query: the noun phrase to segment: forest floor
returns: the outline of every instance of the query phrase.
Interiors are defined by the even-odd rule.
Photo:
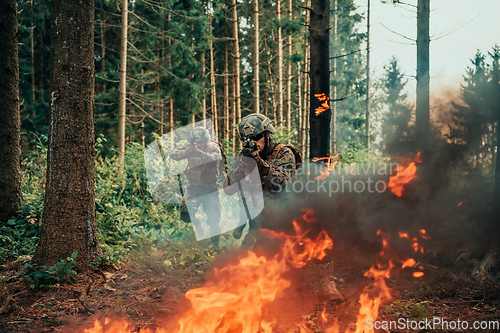
[[[212,262],[189,267],[165,270],[147,263],[129,262],[106,271],[79,273],[72,283],[57,285],[45,290],[34,290],[19,280],[0,284],[0,332],[75,333],[94,327],[96,318],[102,322],[106,316],[115,320],[124,319],[136,326],[130,332],[136,332],[145,327],[151,328],[162,327],[168,332],[174,332],[177,321],[190,307],[190,303],[184,296],[187,291],[202,286],[210,277],[214,267],[221,267],[235,258],[233,253],[232,259],[221,255]],[[445,274],[442,268],[427,266],[423,278],[414,278],[411,273],[403,271],[387,280],[387,284],[392,292],[393,300],[381,302],[378,321],[394,321],[400,318],[416,321],[438,317],[451,321],[467,321],[471,327],[474,321],[500,321],[500,287],[489,277],[479,282],[463,275]],[[296,271],[290,277],[292,285],[285,290],[285,295],[277,299],[265,309],[264,315],[276,318],[275,333],[327,332],[327,328],[336,320],[341,332],[357,329],[355,325],[360,306],[358,301],[362,293],[374,290],[373,280],[367,279],[364,275],[376,258],[350,256],[349,258],[335,259],[335,276],[338,289],[345,297],[345,302],[329,303],[323,299],[316,269],[313,264]],[[21,270],[20,264],[6,264],[0,274],[7,278]],[[375,332],[435,332],[428,329],[405,330],[392,328],[388,330],[375,330]],[[10,306],[4,306],[10,294],[13,300]],[[498,330],[481,329],[476,331],[485,332]],[[462,332],[473,331],[470,327]],[[324,316],[329,322],[324,323]],[[105,331],[116,333],[120,331]]]

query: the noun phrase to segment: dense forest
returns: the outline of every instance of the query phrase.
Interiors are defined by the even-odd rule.
[[[155,317],[158,311],[140,307],[150,301],[128,298],[130,289],[143,296],[161,289],[170,309],[184,293],[205,281],[205,273],[229,259],[242,243],[230,233],[221,235],[219,251],[207,241],[196,241],[191,226],[182,221],[179,205],[156,201],[148,182],[144,155],[148,147],[172,131],[203,120],[212,120],[214,140],[218,141],[229,161],[242,149],[236,127],[244,116],[257,112],[269,117],[276,130],[273,139],[296,146],[306,164],[320,164],[321,179],[344,180],[343,171],[373,166],[373,173],[350,173],[350,180],[389,182],[389,174],[375,171],[375,166],[397,162],[400,175],[408,165],[418,166],[398,194],[393,191],[330,194],[317,193],[294,197],[288,209],[281,207],[283,218],[311,207],[322,218],[335,245],[342,291],[352,299],[342,305],[322,305],[321,300],[305,301],[302,316],[309,315],[299,332],[334,332],[326,329],[325,308],[340,320],[341,328],[347,328],[358,312],[356,299],[362,291],[361,280],[351,275],[371,265],[366,262],[389,258],[385,233],[416,232],[425,244],[425,254],[412,239],[416,265],[427,274],[417,284],[402,273],[390,287],[399,291],[380,310],[381,318],[420,320],[437,315],[448,299],[461,309],[445,313],[452,319],[468,310],[467,318],[500,319],[499,237],[500,233],[500,129],[500,46],[493,44],[489,50],[473,50],[458,88],[461,97],[451,100],[451,110],[433,109],[429,102],[429,0],[418,0],[415,20],[417,73],[403,73],[396,56],[389,57],[379,78],[370,71],[369,8],[363,13],[353,0],[299,0],[275,1],[115,0],[77,1],[7,0],[0,5],[1,110],[0,139],[0,193],[0,330],[30,332],[49,327],[39,321],[42,312],[51,318],[50,327],[70,326],[64,315],[116,312],[146,327],[151,321],[140,319],[142,310]],[[409,100],[407,74],[417,79],[416,101]],[[73,301],[48,302],[49,297],[74,292]],[[127,287],[126,281],[130,278],[142,287]],[[379,239],[382,234],[385,242],[378,257]],[[91,289],[104,298],[89,297]],[[315,281],[308,272],[301,279]],[[33,319],[14,321],[15,315]],[[321,104],[328,112],[316,113]],[[90,327],[83,318],[78,325]],[[377,278],[373,289],[381,287]]]

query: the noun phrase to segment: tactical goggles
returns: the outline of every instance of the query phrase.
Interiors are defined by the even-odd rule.
[[[251,137],[249,138],[254,141],[258,141],[263,137],[265,132],[263,132],[259,134]]]

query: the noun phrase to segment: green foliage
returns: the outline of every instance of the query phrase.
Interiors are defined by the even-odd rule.
[[[27,154],[27,156],[21,161],[22,176],[23,205],[14,217],[8,220],[7,224],[0,224],[0,262],[8,260],[12,260],[22,255],[30,255],[34,253],[41,226],[41,219],[43,210],[44,182],[44,177],[46,157],[46,136],[33,133],[22,133],[23,136],[27,138],[33,137],[30,143],[35,149]]]
[[[55,284],[63,281],[70,282],[72,277],[76,276],[76,271],[72,269],[77,265],[75,260],[79,252],[76,250],[66,259],[62,259],[53,266],[41,266],[37,264],[32,264],[28,263],[22,266],[27,269],[28,273],[23,276],[23,280],[30,285],[30,288],[46,288],[51,287]]]
[[[406,101],[407,95],[403,92],[407,83],[402,72],[401,73],[397,59],[393,56],[388,65],[384,66],[385,72],[383,80],[383,92],[382,103],[386,106],[387,110],[383,117],[382,134],[382,139],[379,146],[383,152],[391,156],[397,156],[406,155],[413,151],[415,147],[414,132],[414,126],[410,125],[412,118],[412,109]]]

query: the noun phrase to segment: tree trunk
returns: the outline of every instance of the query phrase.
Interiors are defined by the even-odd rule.
[[[234,64],[235,86],[235,94],[234,92],[235,100],[235,114],[237,118],[235,122],[239,124],[241,120],[240,82],[240,55],[239,48],[238,25],[238,18],[237,13],[236,0],[232,0],[233,27],[234,48],[233,53],[234,51]],[[241,143],[238,139],[238,147],[241,147]]]
[[[310,116],[310,157],[324,157],[329,155],[330,151],[330,135],[331,109],[329,108],[316,116],[315,111],[322,103],[329,103],[329,100],[320,101],[316,95],[322,94],[329,95],[330,76],[329,69],[329,12],[330,10],[329,1],[325,0],[312,0],[311,6],[310,29],[310,108],[309,112]]]
[[[101,36],[101,73],[105,74],[105,60],[106,62],[105,55],[105,40],[106,42],[105,35],[105,26],[103,16],[104,18],[104,14],[101,14],[100,30]],[[102,92],[106,92],[106,81],[103,81],[102,86]]]
[[[283,63],[283,58],[282,31],[280,25],[277,32],[277,65],[278,69],[277,86],[277,97],[278,101],[277,103],[278,121],[277,123],[280,128],[280,133],[283,134],[283,83],[282,79],[283,75],[283,68],[282,61]],[[276,6],[277,8],[277,16],[278,24],[281,25],[281,0],[277,0]]]
[[[418,139],[419,150],[425,150],[428,146],[429,142],[430,130],[429,96],[430,92],[429,59],[429,46],[430,42],[429,35],[430,5],[430,0],[418,0],[417,19],[417,86],[416,93],[417,97],[416,102],[416,136]]]
[[[13,0],[0,1],[0,60],[0,71],[1,75],[0,86],[0,160],[2,164],[2,173],[0,177],[0,221],[7,221],[17,210],[22,204],[21,180],[22,180],[20,165],[21,154],[20,139],[19,82],[19,73],[17,25],[17,1]]]
[[[287,37],[287,70],[286,93],[287,96],[286,99],[286,126],[289,134],[291,130],[291,115],[292,111],[291,104],[291,91],[292,69],[292,64],[291,60],[292,54],[292,36],[290,33]],[[292,14],[292,0],[288,0],[288,12],[290,21],[293,19]]]
[[[260,100],[259,69],[259,9],[258,0],[253,0],[253,12],[254,34],[254,43],[253,47],[254,51],[253,63],[254,85],[254,113],[260,113]]]
[[[337,0],[334,0],[333,9],[333,21],[333,46],[330,50],[330,66],[334,80],[337,78],[337,22],[338,19],[337,14]],[[334,85],[330,85],[331,93],[331,142],[331,155],[334,155],[336,152],[336,131],[337,127],[336,118],[336,104],[337,88],[336,84]]]
[[[222,138],[222,135],[219,134],[219,123],[217,109],[217,102],[216,87],[215,76],[214,61],[214,57],[212,39],[210,39],[210,45],[209,43],[210,53],[210,73],[211,95],[211,106],[213,122],[215,130],[215,136],[217,140]],[[212,17],[209,13],[209,28],[212,36]]]
[[[205,72],[206,65],[205,62],[205,54],[202,50],[201,56],[202,68],[202,78],[203,76],[202,85],[202,95],[203,93],[202,102],[202,118],[204,122],[206,119],[206,112],[207,108],[206,101],[206,95]]]
[[[126,109],[126,82],[127,60],[127,38],[128,16],[128,0],[124,0],[122,3],[122,19],[121,34],[120,67],[120,84],[119,88],[120,92],[119,105],[119,116],[118,139],[118,145],[120,157],[123,166],[124,165],[125,145],[125,131]]]
[[[30,0],[32,21],[31,23],[30,36],[31,57],[31,67],[32,71],[31,76],[32,96],[32,102],[35,102],[35,92],[36,88],[35,87],[35,67],[34,58],[35,60],[34,53],[35,53],[34,48],[35,50],[34,42],[34,38],[33,9],[33,0]]]
[[[225,47],[224,80],[224,118],[225,132],[224,134],[225,138],[229,139],[233,139],[231,133],[232,129],[232,125],[230,126],[231,122],[229,118],[229,113],[230,115],[229,108],[229,63],[228,65],[229,60],[227,46],[227,42],[225,42]]]
[[[302,134],[303,136],[302,129],[303,126],[302,117],[303,112],[302,107],[302,77],[300,69],[301,69],[300,64],[298,61],[297,66],[298,67],[297,74],[297,81],[298,89],[297,87],[298,93],[297,91],[298,99],[298,107],[297,128],[297,140],[299,147],[299,151],[302,151]]]
[[[32,261],[45,265],[51,265],[60,259],[70,256],[74,251],[78,250],[77,262],[81,265],[87,265],[103,254],[97,239],[95,211],[94,176],[95,152],[94,121],[94,0],[51,0],[51,57],[49,142],[47,156],[47,184],[44,203],[43,222],[40,234],[40,239]]]
[[[307,145],[309,132],[307,131],[309,124],[308,118],[309,110],[309,87],[310,89],[309,80],[310,76],[309,59],[309,38],[307,34],[309,28],[310,18],[310,11],[306,9],[305,26],[306,32],[306,36],[304,39],[304,60],[303,71],[304,89],[303,96],[302,129],[302,140],[300,144],[302,148],[302,155],[305,161],[307,158],[307,148],[309,145]],[[310,8],[311,4],[311,0],[307,0],[305,8]]]
[[[368,150],[370,147],[370,0],[368,0],[367,19],[367,57],[366,70],[367,74],[366,91],[366,117],[365,128],[366,132],[365,134],[366,138],[365,145]]]

